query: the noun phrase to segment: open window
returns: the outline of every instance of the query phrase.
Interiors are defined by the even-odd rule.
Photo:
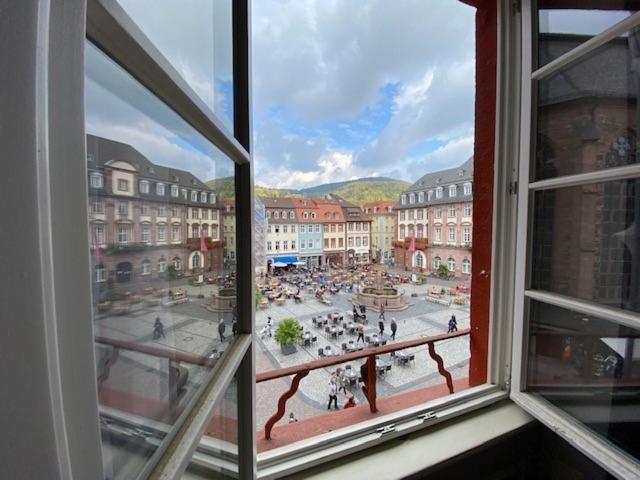
[[[638,72],[640,14],[630,10],[635,3],[610,1],[590,2],[583,9],[574,2],[522,2],[522,100],[517,271],[512,398],[601,466],[620,478],[634,478],[640,469],[638,435],[640,431],[640,203],[640,168],[637,141],[640,83]]]

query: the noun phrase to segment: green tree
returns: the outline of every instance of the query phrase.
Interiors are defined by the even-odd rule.
[[[439,277],[444,277],[448,276],[449,272],[449,271],[448,267],[444,264],[440,264],[436,272]]]
[[[291,318],[286,318],[279,322],[274,335],[275,340],[282,346],[291,345],[300,339],[303,331],[303,327],[298,320]]]

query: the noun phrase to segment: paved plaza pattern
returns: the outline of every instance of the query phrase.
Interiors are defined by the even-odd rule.
[[[341,312],[347,321],[346,311],[351,311],[353,294],[342,291],[328,297],[334,305],[326,306],[307,294],[303,303],[296,303],[291,299],[283,307],[271,303],[270,308],[256,312],[256,331],[260,331],[267,323],[268,315],[274,320],[274,332],[279,321],[286,318],[297,318],[305,330],[318,338],[317,343],[306,347],[298,345],[296,354],[283,355],[279,344],[272,338],[258,336],[259,349],[257,371],[262,371],[293,366],[319,359],[318,349],[330,345],[333,351],[341,352],[341,344],[357,338],[357,334],[350,334],[346,330],[342,336],[334,338],[322,328],[316,328],[312,323],[312,317],[325,316],[333,312]],[[426,291],[434,285],[413,286],[404,284],[399,289],[404,292],[411,305],[406,310],[385,313],[385,329],[383,337],[391,343],[390,321],[394,317],[398,326],[396,342],[446,333],[449,320],[454,313],[460,330],[469,327],[469,305],[443,305],[426,301]],[[429,357],[426,345],[407,350],[409,354],[415,352],[415,361],[405,366],[392,363],[392,370],[383,376],[378,376],[377,387],[378,397],[384,397],[414,389],[444,382],[444,378],[438,373],[436,363]],[[336,369],[345,365],[336,365],[331,367],[312,371],[301,381],[299,390],[294,397],[287,402],[287,414],[277,424],[287,423],[290,411],[300,420],[327,412],[329,378]],[[437,342],[435,351],[442,356],[445,366],[455,378],[466,377],[468,373],[469,351],[469,336]],[[262,428],[267,419],[276,412],[278,399],[289,387],[291,380],[280,379],[257,384],[257,427]],[[368,309],[365,336],[378,331],[378,312]],[[346,388],[348,392],[353,394],[358,403],[366,402],[360,384]],[[357,371],[364,360],[356,360],[352,365]],[[344,403],[346,396],[340,393],[338,400],[340,404]],[[410,296],[415,292],[417,297]]]
[[[189,301],[175,306],[148,306],[143,303],[133,304],[129,312],[123,315],[98,314],[95,318],[97,335],[197,355],[208,355],[215,351],[222,353],[233,339],[231,330],[232,314],[212,312],[204,308],[215,286],[195,287],[185,286]],[[260,372],[297,365],[318,359],[318,349],[329,345],[334,351],[341,352],[341,344],[357,338],[357,334],[347,332],[334,339],[321,328],[313,326],[311,318],[339,312],[347,318],[346,312],[351,311],[353,294],[342,291],[328,297],[332,302],[331,307],[321,303],[306,292],[301,304],[288,299],[282,307],[272,302],[268,309],[256,311],[256,333],[266,327],[268,315],[274,320],[273,333],[282,319],[295,318],[318,339],[317,343],[305,347],[298,345],[295,354],[283,355],[279,345],[272,337],[257,335],[256,370]],[[455,314],[459,329],[469,328],[469,305],[443,305],[426,301],[425,294],[432,284],[417,286],[402,284],[399,288],[403,291],[410,305],[406,310],[386,313],[384,340],[391,342],[390,322],[394,317],[398,326],[396,342],[446,333],[449,319]],[[111,389],[121,390],[138,397],[145,397],[167,402],[167,362],[152,356],[128,351],[120,351],[118,361],[113,364],[106,386]],[[415,355],[415,361],[405,366],[392,363],[392,370],[377,379],[378,398],[445,382],[435,363],[428,355],[426,345],[407,350]],[[313,371],[301,381],[299,392],[288,401],[286,416],[278,424],[287,423],[290,412],[300,421],[327,412],[329,377],[337,368],[345,365],[338,365]],[[256,412],[257,428],[262,429],[267,419],[276,412],[278,398],[289,388],[292,377],[261,383],[256,386]],[[469,336],[437,342],[436,350],[455,379],[468,376]],[[190,372],[186,388],[189,395],[203,383],[208,368],[181,363]],[[365,335],[378,332],[378,313],[368,308]],[[165,338],[153,339],[153,324],[158,315],[164,325]],[[347,388],[359,404],[366,402],[361,390],[361,383]],[[219,341],[218,326],[221,321],[226,325],[225,342]],[[358,371],[364,360],[358,360],[351,365]],[[340,393],[338,400],[341,406],[347,397]]]

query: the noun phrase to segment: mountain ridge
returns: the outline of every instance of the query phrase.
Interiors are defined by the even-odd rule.
[[[412,183],[388,177],[366,177],[344,181],[327,183],[300,189],[284,189],[272,188],[256,185],[254,189],[256,195],[263,197],[283,197],[287,196],[310,197],[317,197],[329,194],[336,194],[351,202],[361,205],[365,203],[383,200],[396,200],[402,191],[409,187]],[[219,196],[224,199],[233,198],[233,177],[226,177],[220,179],[210,180],[206,182],[208,186],[218,191]]]

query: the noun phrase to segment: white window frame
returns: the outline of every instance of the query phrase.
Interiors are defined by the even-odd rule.
[[[472,194],[472,183],[468,182],[469,183],[465,183],[463,187],[463,193],[466,197],[467,196]]]
[[[138,44],[138,39],[147,38],[137,28],[134,22],[127,18],[126,14],[117,9],[118,15],[108,15],[118,8],[117,2],[104,2],[97,0],[97,4],[104,8],[106,12],[105,17],[115,24],[110,26],[119,28],[107,29],[96,28],[96,24],[103,28],[105,26],[100,22],[88,22],[88,34],[97,37],[100,41],[100,46],[113,58],[125,68],[134,74],[135,78],[144,85],[148,85],[154,79],[153,75],[158,72],[169,71],[169,74],[163,77],[163,82],[154,83],[155,87],[154,92],[162,101],[168,102],[172,108],[179,110],[179,112],[190,124],[198,123],[198,131],[215,143],[221,143],[224,148],[224,153],[232,157],[236,162],[237,168],[250,164],[250,158],[248,152],[243,148],[238,146],[243,143],[228,136],[225,131],[219,128],[214,113],[206,111],[202,114],[201,109],[205,108],[201,101],[197,101],[195,95],[183,85],[185,82],[176,82],[171,79],[179,78],[178,73],[173,70],[153,49],[142,48],[134,49],[127,49],[128,44]],[[472,389],[453,395],[444,397],[421,407],[423,414],[432,413],[421,419],[417,419],[418,426],[415,428],[423,428],[432,423],[430,419],[436,414],[436,418],[433,423],[438,422],[446,418],[484,406],[489,402],[503,398],[498,391],[490,386],[486,388],[479,387]],[[186,424],[183,430],[187,430],[178,436],[173,444],[177,447],[176,451],[167,451],[164,460],[168,460],[162,463],[164,471],[162,472],[166,478],[177,478],[186,465],[184,460],[191,457],[194,448],[201,435],[198,435],[198,440],[194,440],[195,436],[189,434],[194,431],[192,428],[197,422],[198,415],[193,415],[194,420]],[[228,364],[224,370],[231,373],[238,372],[243,374],[247,372],[247,367],[241,367],[240,362],[246,352],[250,350],[251,342],[251,338],[244,337],[245,333],[242,333],[227,353]],[[220,393],[225,391],[224,387],[230,380],[230,375],[213,377],[209,386],[220,387],[211,389],[216,393],[207,393],[203,395],[203,399],[212,401],[203,403],[208,406],[210,412],[217,398],[219,398]],[[82,185],[75,185],[79,194],[84,194],[84,198],[80,198],[81,202],[75,202],[78,206],[78,212],[84,216],[84,221],[86,221],[86,177],[82,176]],[[128,33],[128,35],[122,35],[117,40],[122,43],[124,51],[132,52],[130,59],[120,57],[118,50],[114,44],[116,39],[111,37],[109,32],[116,31]],[[255,471],[255,456],[249,455],[240,455],[241,472],[247,472],[250,467]],[[241,409],[246,412],[247,402],[254,402],[255,391],[250,389],[245,390],[249,395],[238,395],[238,401]],[[71,55],[75,52],[82,52],[81,46],[73,44],[70,48],[59,48],[51,50],[60,53]],[[171,93],[176,91],[182,92],[186,97],[179,102],[172,98]],[[245,219],[244,221],[238,221],[238,230],[250,224],[250,220]],[[238,276],[239,280],[245,278],[252,283],[251,274],[245,271],[243,275]],[[239,432],[244,432],[244,436],[251,429],[255,437],[255,428],[239,428]],[[80,265],[84,270],[88,278],[90,270],[89,265]],[[245,237],[249,243],[251,240],[251,232],[244,232],[243,240]],[[407,416],[407,412],[399,412],[394,418],[399,419],[403,416]],[[500,379],[496,381],[494,377],[490,374],[488,379],[490,383],[497,383]],[[59,13],[54,11],[57,15],[51,15],[46,17],[53,19],[62,17]],[[53,10],[61,8],[55,2],[49,7]],[[362,431],[363,426],[357,425],[351,431]],[[120,25],[118,18],[123,18],[127,20],[124,25]],[[101,9],[90,9],[89,15],[96,15],[96,11]],[[55,85],[56,78],[50,78],[48,84]],[[249,179],[246,184],[240,185],[248,191],[247,186],[251,184]],[[77,14],[80,18],[84,13],[83,9],[79,9]],[[69,66],[65,62],[66,70],[73,69],[75,64]],[[64,242],[49,242],[54,245],[61,244],[71,244]],[[87,462],[91,459],[93,464],[99,464],[99,457],[97,463],[94,458],[90,458]],[[91,415],[85,416],[90,419],[93,415],[97,419],[95,412],[91,412]],[[492,278],[497,277],[496,272],[492,271],[490,273]],[[492,287],[492,294],[496,294],[500,291]],[[47,255],[47,258],[56,259],[57,255]],[[239,414],[239,422],[244,421],[244,416]],[[100,478],[100,474],[87,477],[88,478]],[[503,349],[498,348],[493,350],[504,353]],[[380,436],[379,433],[376,437],[375,442],[379,442]],[[143,57],[144,63],[138,62],[139,57]],[[80,155],[76,158],[81,158],[84,164],[84,155]],[[82,222],[82,216],[78,215],[76,219]],[[43,248],[49,250],[53,247],[45,245]],[[491,392],[499,394],[490,398]],[[405,429],[401,431],[405,434],[411,430]],[[464,405],[461,407],[456,407],[461,401]],[[497,182],[496,187],[504,186],[499,182]],[[245,318],[252,320],[251,313]],[[249,451],[245,442],[245,448],[243,452]],[[384,438],[393,438],[393,433]],[[253,367],[249,361],[249,372]],[[504,63],[500,61],[498,63],[502,68]],[[238,302],[239,305],[252,302]],[[68,25],[74,25],[74,22],[67,22]],[[44,60],[48,58],[48,55],[43,55]],[[81,77],[81,72],[77,72],[77,76]],[[195,425],[195,428],[199,428],[203,425]],[[52,118],[55,118],[55,114],[51,112]],[[88,387],[92,385],[91,382],[87,382]],[[57,32],[57,29],[51,29],[52,32]],[[51,106],[55,106],[55,102],[51,102]],[[87,315],[82,319],[86,322]],[[82,273],[77,277],[82,279]],[[101,466],[96,466],[95,468],[99,470]],[[241,176],[236,170],[237,177]],[[52,183],[58,181],[53,178]],[[499,201],[497,208],[501,208]],[[77,90],[81,93],[82,87]],[[55,39],[55,34],[50,36]],[[73,227],[68,230],[73,232]],[[94,428],[97,433],[99,428]],[[47,66],[41,66],[46,70]],[[500,107],[496,111],[501,112]],[[238,114],[234,109],[234,115]],[[239,137],[244,136],[240,132]],[[87,329],[90,336],[90,328]],[[241,477],[242,478],[249,478],[249,476]],[[62,235],[56,232],[55,235]],[[68,38],[73,38],[71,34]],[[53,166],[58,166],[54,162]],[[501,191],[497,187],[496,191]],[[241,315],[241,319],[246,316]],[[84,363],[89,364],[92,362],[85,362]],[[79,23],[82,25],[82,19]],[[76,117],[80,118],[81,114]],[[83,112],[75,112],[80,114]],[[80,141],[84,142],[84,138]],[[246,173],[250,173],[247,169]],[[245,389],[248,388],[245,384]],[[186,101],[190,99],[193,101]]]
[[[208,197],[206,192],[201,192],[200,195],[200,202],[203,203],[207,203],[207,199]]]
[[[129,190],[129,179],[119,178],[117,180],[117,191],[128,192]]]
[[[437,187],[436,190],[436,199],[442,199],[443,197],[443,188],[441,187]]]
[[[139,185],[139,190],[141,194],[148,194],[150,190],[150,188],[149,181],[145,180],[140,180]]]
[[[171,185],[170,189],[171,195],[171,196],[175,198],[179,196],[179,189],[178,185]]]
[[[164,196],[165,194],[165,184],[160,182],[156,184],[156,195],[160,196]]]
[[[544,291],[529,289],[527,277],[530,239],[528,235],[531,221],[530,213],[532,196],[535,191],[640,177],[640,165],[636,164],[591,172],[556,177],[549,179],[534,181],[530,177],[530,165],[535,139],[535,125],[532,120],[536,108],[533,103],[535,83],[555,73],[570,63],[577,61],[613,39],[640,25],[640,13],[636,13],[624,19],[540,68],[533,71],[533,48],[536,35],[532,28],[535,14],[531,0],[522,0],[521,87],[519,163],[517,215],[515,289],[513,300],[513,346],[511,360],[511,399],[540,421],[548,426],[575,448],[615,476],[621,478],[637,478],[640,462],[616,447],[580,422],[542,398],[526,391],[526,381],[528,329],[528,313],[530,301],[535,300],[598,317],[610,322],[640,329],[640,315],[634,312],[625,311]]]
[[[457,186],[455,185],[450,185],[449,188],[449,197],[451,197],[452,198],[457,196]]]
[[[96,172],[91,172],[90,175],[90,186],[93,188],[103,188],[104,186],[104,175],[100,173]]]
[[[142,224],[141,225],[141,230],[140,228],[141,236],[141,242],[144,243],[149,243],[150,241],[150,224],[146,223]]]

